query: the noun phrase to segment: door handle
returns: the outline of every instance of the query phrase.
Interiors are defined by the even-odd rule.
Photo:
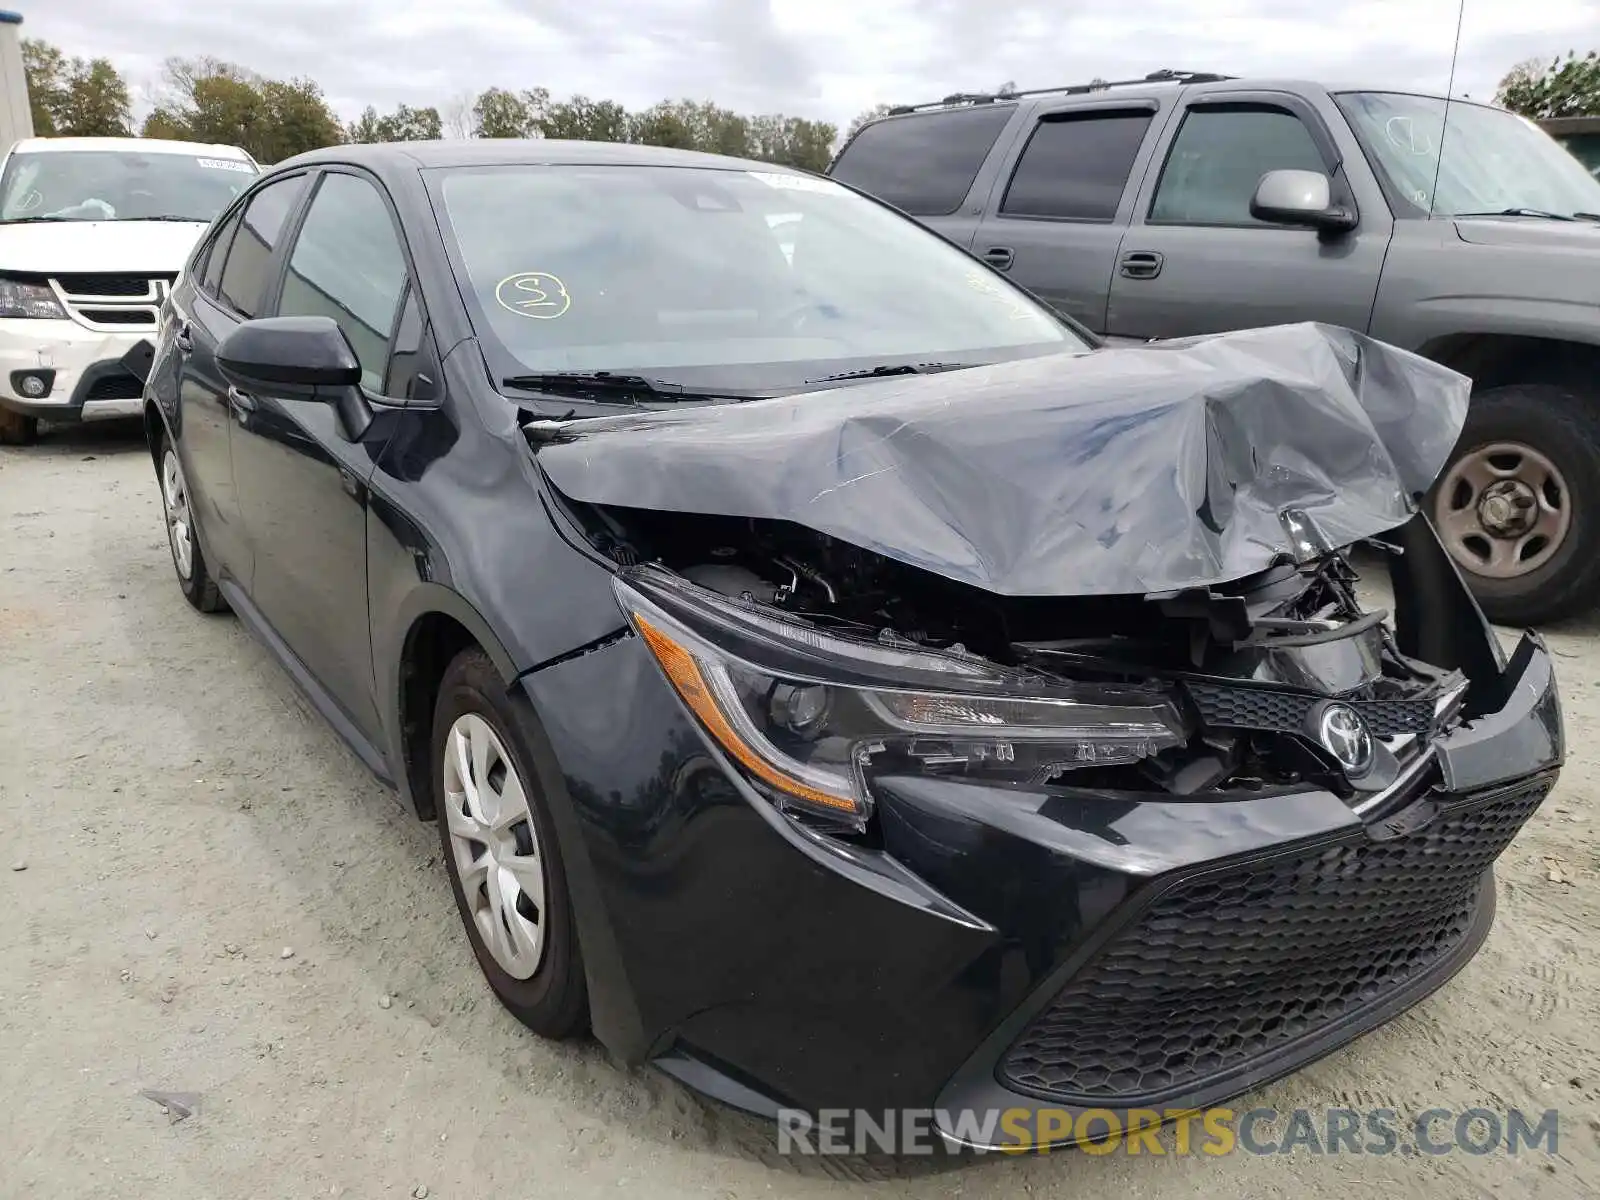
[[[253,397],[235,387],[230,385],[227,390],[227,400],[230,408],[242,419],[257,408],[257,403]]]
[[[193,342],[189,325],[185,323],[179,327],[174,336],[174,344],[178,351],[185,354],[192,352],[193,348]]]
[[[1002,271],[1009,269],[1014,261],[1014,253],[1012,249],[1007,247],[991,247],[983,252],[982,257],[986,262]]]
[[[1132,251],[1123,256],[1120,263],[1120,273],[1125,277],[1135,279],[1152,279],[1160,274],[1164,260],[1160,253],[1148,251]]]

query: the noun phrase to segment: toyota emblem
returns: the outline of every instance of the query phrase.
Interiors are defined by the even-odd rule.
[[[1335,702],[1324,707],[1317,722],[1317,737],[1321,744],[1339,763],[1348,775],[1357,776],[1364,774],[1374,762],[1374,746],[1372,736],[1366,722],[1356,710],[1346,704]]]

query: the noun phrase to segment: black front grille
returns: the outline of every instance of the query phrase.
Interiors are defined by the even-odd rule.
[[[1343,844],[1196,879],[1168,891],[1098,954],[1013,1043],[998,1066],[1001,1080],[1023,1092],[1061,1102],[1139,1104],[1187,1089],[1289,1045],[1379,1001],[1457,948],[1468,934],[1485,872],[1543,800],[1550,781],[1538,780],[1450,811],[1419,832],[1379,843],[1361,834]]]
[[[112,324],[146,326],[154,327],[157,323],[155,309],[124,308],[114,309],[80,308],[79,312],[86,320],[100,324]]]
[[[82,397],[86,401],[137,399],[142,395],[143,385],[141,380],[130,372],[119,370],[99,376],[91,382]]]
[[[1190,682],[1185,685],[1204,722],[1211,726],[1291,733],[1304,730],[1313,708],[1328,698],[1263,687],[1238,687]],[[1401,700],[1351,700],[1346,702],[1363,716],[1374,736],[1383,737],[1430,733],[1434,722],[1434,702],[1430,699]]]
[[[113,297],[141,297],[148,294],[151,280],[159,278],[170,282],[176,277],[173,273],[138,274],[76,273],[55,276],[57,283],[66,294],[76,296]]]

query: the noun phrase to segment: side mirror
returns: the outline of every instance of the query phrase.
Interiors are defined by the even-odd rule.
[[[238,326],[221,340],[216,351],[217,367],[228,382],[245,391],[261,391],[320,398],[336,399],[335,393],[361,384],[361,366],[343,331],[332,318],[321,316],[294,316],[254,319]]]
[[[1356,218],[1346,207],[1332,204],[1330,178],[1321,172],[1291,169],[1267,171],[1260,179],[1250,204],[1250,213],[1256,219],[1277,224],[1307,227],[1328,231],[1344,231],[1355,227]]]

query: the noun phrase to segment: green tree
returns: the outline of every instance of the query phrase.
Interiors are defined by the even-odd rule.
[[[539,132],[546,138],[614,142],[627,141],[630,129],[630,116],[623,106],[611,100],[596,101],[579,93],[562,102],[547,103],[536,120]]]
[[[865,125],[888,115],[892,106],[885,104],[879,104],[860,113],[850,122],[845,134],[846,142],[851,138]]]
[[[1558,117],[1600,115],[1600,52],[1592,50],[1580,59],[1575,52],[1569,52],[1565,60],[1554,58],[1547,67],[1537,60],[1518,64],[1501,81],[1494,101],[1510,110],[1534,120]]]
[[[491,88],[479,95],[473,106],[473,136],[483,138],[523,138],[531,136],[535,130],[537,94],[520,94],[498,87]]]
[[[684,101],[664,101],[633,115],[629,122],[629,142],[681,149],[698,149],[696,133],[697,116],[692,103]]]
[[[773,114],[751,118],[752,143],[746,154],[750,157],[820,173],[828,166],[838,134],[837,127],[830,123]]]
[[[391,114],[380,116],[374,107],[368,106],[358,120],[347,127],[346,140],[353,143],[396,142],[440,139],[443,135],[443,122],[438,109],[431,107],[418,109],[402,104]]]
[[[38,40],[27,39],[22,42],[24,73],[29,93],[31,115],[35,133],[40,136],[128,136],[131,132],[131,107],[128,86],[107,58],[67,58],[58,48]]]
[[[262,162],[272,163],[312,149],[343,142],[345,132],[314,81],[303,79],[285,81],[266,79],[242,67],[211,58],[169,60],[166,66],[166,100],[152,112],[143,125],[143,135],[230,144],[242,147]]]

